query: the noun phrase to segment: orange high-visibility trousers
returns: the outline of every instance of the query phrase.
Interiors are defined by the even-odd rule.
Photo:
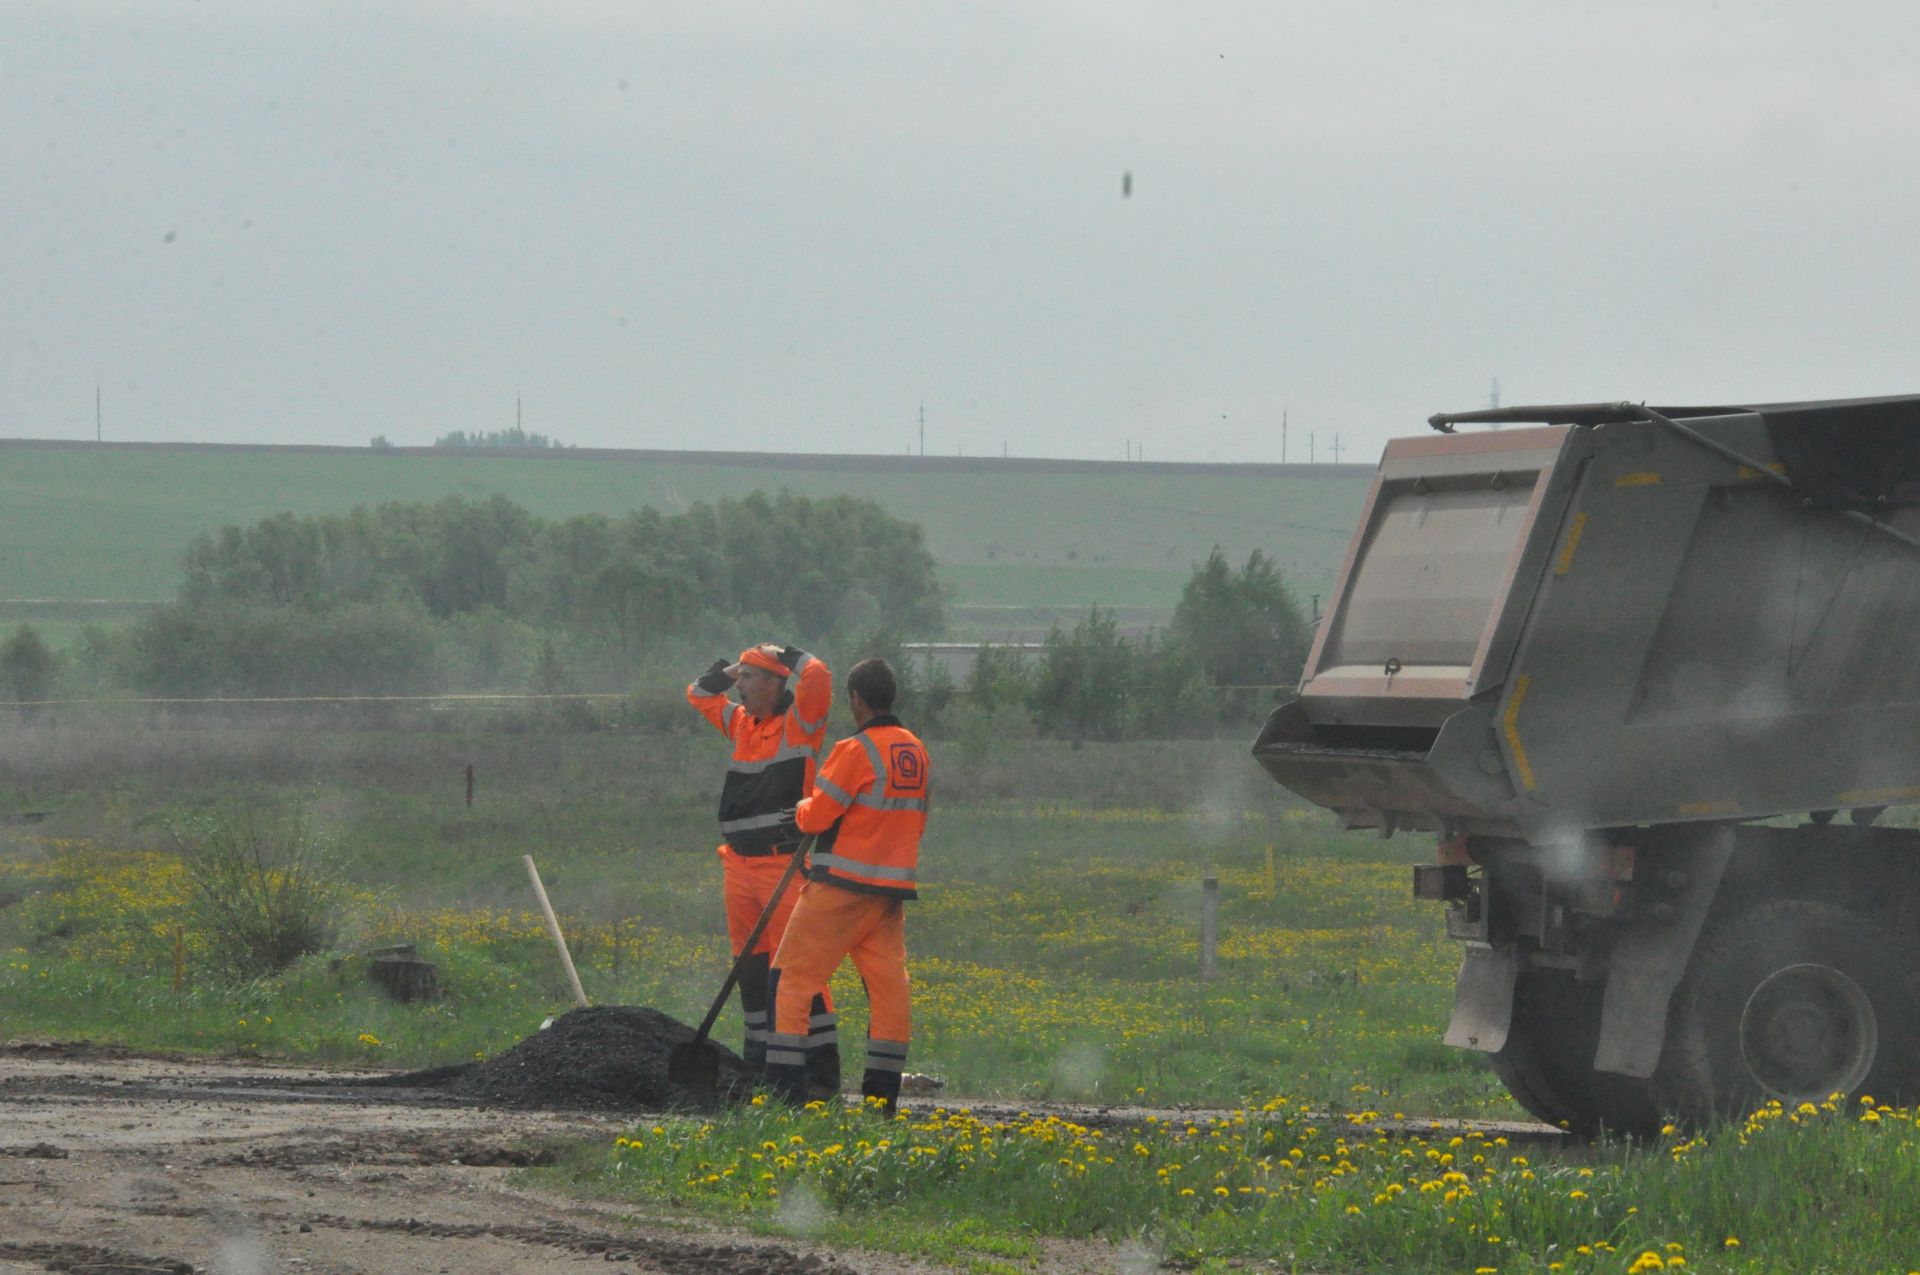
[[[897,1094],[911,1033],[910,997],[905,948],[904,907],[901,899],[861,893],[810,880],[805,884],[774,957],[775,1023],[768,1054],[770,1079],[774,1064],[798,1061],[787,1055],[808,1033],[811,991],[826,985],[842,960],[850,956],[865,985],[871,1007],[866,1074],[862,1092],[890,1100]]]
[[[771,959],[797,905],[803,878],[796,876],[779,902],[739,979],[738,991],[744,1020],[743,1058],[753,1068],[764,1065],[767,1040],[773,1025],[769,993]],[[741,856],[724,845],[717,850],[723,864],[722,892],[731,950],[737,955],[762,914],[789,862],[785,855]],[[840,1071],[837,1043],[837,1019],[825,978],[805,991],[809,1012],[800,1033],[805,1036],[809,1075],[818,1088],[838,1089]]]
[[[722,892],[731,949],[736,955],[757,922],[788,863],[786,855],[742,856],[723,846],[718,851],[723,863]],[[797,902],[801,880],[797,878],[790,885],[755,948],[756,952],[770,955],[776,950]]]

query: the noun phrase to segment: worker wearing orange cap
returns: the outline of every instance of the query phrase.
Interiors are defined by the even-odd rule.
[[[929,764],[925,746],[892,715],[897,685],[892,669],[881,659],[868,659],[856,665],[847,678],[847,698],[858,733],[835,746],[794,815],[800,830],[817,835],[806,869],[807,878],[773,960],[774,1029],[768,1043],[766,1074],[769,1086],[779,1097],[799,1101],[806,1093],[806,1046],[810,1021],[809,990],[824,985],[844,958],[851,956],[870,1000],[870,1026],[862,1095],[894,1112],[911,1037],[903,903],[917,896],[918,851],[928,812]]]
[[[736,661],[718,660],[686,690],[689,702],[731,741],[731,755],[721,791],[718,815],[724,842],[716,849],[723,866],[723,896],[731,945],[737,954],[766,906],[800,838],[791,821],[791,811],[810,788],[832,700],[831,674],[823,661],[795,647],[766,643],[744,649]],[[789,889],[738,980],[745,1025],[743,1057],[751,1066],[763,1067],[771,1021],[769,965],[797,898]],[[819,1092],[837,1092],[840,1073],[836,1021],[824,978],[813,991],[803,1032],[806,1080]]]

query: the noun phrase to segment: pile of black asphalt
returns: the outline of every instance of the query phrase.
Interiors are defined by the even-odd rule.
[[[714,1092],[674,1085],[668,1070],[674,1047],[692,1042],[695,1029],[655,1009],[632,1006],[597,1006],[568,1012],[500,1054],[475,1063],[396,1074],[374,1082],[381,1086],[438,1090],[464,1100],[515,1108],[608,1111],[709,1109],[722,1102],[745,1100],[751,1093],[756,1076],[733,1051],[710,1041],[704,1046],[719,1055],[719,1082]]]

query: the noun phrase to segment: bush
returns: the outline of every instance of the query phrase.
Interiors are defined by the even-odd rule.
[[[1214,706],[1219,715],[1230,721],[1255,721],[1271,707],[1277,691],[1297,682],[1312,636],[1299,606],[1272,561],[1256,549],[1237,572],[1230,568],[1217,545],[1185,585],[1167,636],[1168,644],[1179,648],[1213,686],[1223,689]]]
[[[194,823],[168,829],[184,863],[190,887],[190,915],[207,949],[207,962],[218,976],[243,981],[275,974],[307,955],[326,950],[334,943],[342,891],[334,867],[335,847],[313,835],[297,818],[243,806],[224,808]]]
[[[1035,734],[1030,713],[1023,706],[1004,704],[985,709],[975,699],[960,704],[948,715],[941,741],[955,744],[962,760],[973,765],[1005,759],[1015,745],[1033,739]]]
[[[431,690],[437,632],[418,607],[402,602],[354,602],[315,612],[293,607],[228,602],[201,606],[175,604],[155,608],[134,629],[133,675],[140,689],[159,695],[322,696],[402,693]]]
[[[51,697],[55,674],[55,657],[34,628],[24,624],[19,626],[0,648],[0,698],[22,702],[42,701]]]
[[[1025,708],[1033,697],[1036,679],[1034,670],[1024,650],[1008,646],[983,645],[978,651],[966,684],[966,696],[976,708],[986,713],[1013,706]]]
[[[1126,733],[1128,701],[1140,660],[1137,646],[1121,635],[1113,612],[1092,608],[1069,634],[1056,626],[1050,631],[1030,701],[1039,728],[1048,734],[1073,738],[1119,739]]]

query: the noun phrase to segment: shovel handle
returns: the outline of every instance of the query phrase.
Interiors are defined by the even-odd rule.
[[[769,924],[780,901],[797,871],[802,860],[812,848],[814,837],[809,834],[789,857],[789,862],[770,895],[767,903],[736,957],[726,979],[708,1010],[691,1043],[698,1045],[706,1040],[729,995],[737,983],[744,967]]]
[[[532,886],[571,990],[574,1001],[579,1008],[587,1008],[589,1003],[579,978],[554,910],[546,893],[540,876],[531,855],[524,855],[523,860]]]

